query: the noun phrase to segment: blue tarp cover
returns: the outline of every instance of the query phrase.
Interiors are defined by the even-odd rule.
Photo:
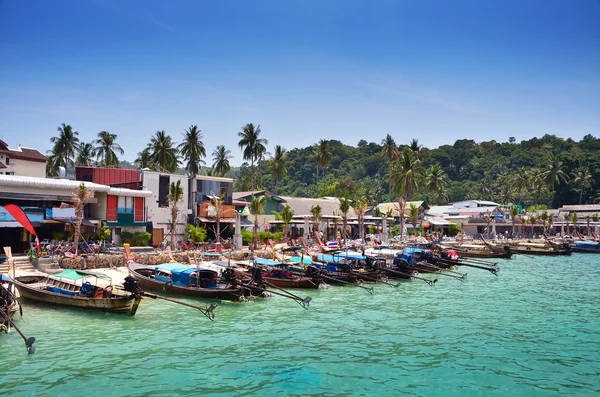
[[[254,258],[253,262],[259,265],[270,266],[281,266],[286,265],[278,261],[268,259],[259,258],[255,259]]]
[[[187,268],[190,266],[179,263],[162,263],[164,264],[160,264],[155,267],[156,270],[163,270],[172,271],[175,269],[182,269]]]
[[[578,248],[590,248],[599,247],[600,245],[600,243],[593,241],[575,241],[575,246]]]
[[[172,277],[172,282],[175,284],[181,285],[187,287],[189,284],[189,279],[191,274],[197,270],[194,268],[189,267],[187,268],[174,269],[171,271]]]
[[[5,282],[13,283],[13,280],[9,277],[3,274],[0,274],[0,281]]]
[[[407,247],[402,251],[405,253],[420,253],[424,251],[424,249],[423,248]]]

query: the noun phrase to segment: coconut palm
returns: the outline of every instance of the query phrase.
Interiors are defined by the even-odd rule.
[[[291,209],[290,205],[286,204],[283,208],[281,212],[273,212],[275,216],[276,220],[282,221],[283,225],[283,238],[284,242],[287,241],[288,235],[289,225],[293,219],[294,213]]]
[[[60,134],[56,137],[51,137],[50,142],[54,144],[52,151],[53,156],[55,156],[55,166],[58,170],[58,167],[63,166],[68,170],[68,165],[73,164],[79,144],[79,132],[73,130],[72,126],[63,123],[56,129]]]
[[[325,173],[325,170],[331,163],[333,159],[333,155],[328,140],[321,139],[318,143],[313,150],[313,154],[316,160],[317,168],[317,186],[318,188],[319,168],[323,169],[323,177]]]
[[[587,235],[590,236],[590,227],[591,217],[589,214],[585,216],[585,218],[587,226]]]
[[[442,168],[438,164],[434,164],[428,169],[426,179],[426,184],[428,189],[431,193],[433,198],[433,204],[437,204],[441,200],[445,199],[446,185],[446,175]]]
[[[354,206],[354,210],[356,214],[358,219],[359,233],[359,238],[364,244],[365,238],[364,231],[364,218],[367,207],[367,203],[363,200],[357,200]]]
[[[258,241],[258,231],[259,227],[258,222],[258,216],[264,213],[264,204],[266,201],[267,197],[264,195],[256,197],[253,194],[249,207],[250,212],[254,215],[253,240],[253,249],[256,249]]]
[[[204,144],[202,141],[203,135],[197,125],[192,125],[184,131],[184,135],[183,142],[178,145],[178,148],[183,159],[186,163],[185,169],[188,171],[188,175],[194,177],[200,173],[201,166],[205,164],[202,158],[206,157],[206,152]]]
[[[351,205],[351,201],[349,197],[349,193],[347,192],[346,192],[343,198],[339,199],[340,203],[339,205],[339,209],[342,215],[342,223],[343,231],[342,236],[344,240],[348,238],[347,228],[348,216],[348,212],[350,211]]]
[[[83,210],[85,205],[94,195],[94,191],[87,188],[83,182],[72,192],[72,202],[74,206],[76,219],[74,227],[74,241],[75,253],[77,256],[79,240],[81,236],[81,224],[83,217]]]
[[[179,179],[175,182],[171,182],[169,186],[168,202],[170,207],[171,219],[169,219],[169,223],[171,230],[171,246],[174,250],[175,246],[175,231],[179,216],[180,210],[180,205],[183,200],[183,189],[181,185],[181,180]]]
[[[313,205],[310,209],[310,211],[313,217],[314,227],[314,232],[318,233],[319,229],[319,227],[322,217],[322,210],[321,206],[317,205]]]
[[[278,192],[278,183],[281,179],[287,175],[287,169],[286,162],[287,160],[286,149],[280,145],[276,145],[273,157],[269,165],[269,169],[271,170],[272,176],[275,182],[275,194],[279,193]]]
[[[414,139],[414,138],[410,141],[409,146],[410,150],[416,154],[418,155],[421,150],[424,147],[418,143],[418,139]]]
[[[169,172],[173,172],[176,171],[179,164],[178,155],[178,151],[171,137],[163,130],[157,132],[151,138],[149,146],[153,163],[157,166],[159,171],[165,170]]]
[[[518,199],[518,203],[522,203],[522,192],[528,190],[530,186],[531,179],[530,175],[530,171],[525,167],[521,167],[521,168],[517,170],[513,183],[516,194],[516,198]]]
[[[571,222],[573,223],[574,231],[577,232],[578,216],[576,212],[573,212],[571,215]]]
[[[406,201],[401,197],[400,196],[395,204],[396,210],[397,210],[399,214],[400,226],[400,239],[402,242],[403,236],[404,222],[404,218],[406,207]]]
[[[584,188],[590,188],[593,182],[592,174],[590,172],[588,168],[584,167],[580,167],[571,173],[572,179],[571,181],[573,185],[579,189],[579,204],[582,204],[582,199]]]
[[[557,156],[552,156],[546,165],[542,175],[548,187],[550,187],[552,192],[552,198],[553,202],[556,194],[555,186],[567,181],[568,177],[565,171],[565,165],[561,162]]]
[[[517,218],[519,214],[519,209],[518,207],[513,205],[513,206],[510,207],[510,215],[512,222],[512,234],[514,237],[515,233],[515,227],[517,222]]]
[[[490,187],[489,182],[484,179],[481,179],[477,184],[475,192],[476,193],[478,198],[484,200],[488,200],[492,199],[493,194],[493,190]]]
[[[543,175],[543,171],[538,168],[532,168],[529,173],[530,179],[530,187],[534,187],[533,188],[536,194],[535,193],[535,198],[534,203],[537,203],[541,195],[542,190],[546,187],[546,184]]]
[[[533,239],[534,231],[534,226],[537,220],[535,216],[533,215],[531,215],[528,220],[531,226],[531,236]]]
[[[387,161],[390,172],[391,172],[391,166],[397,158],[399,154],[398,148],[394,140],[391,135],[387,134],[385,139],[382,140],[381,145],[383,146],[381,154]],[[390,198],[392,189],[391,178],[389,181],[389,186]]]
[[[212,169],[218,176],[223,177],[229,172],[230,166],[229,159],[234,158],[230,155],[231,151],[226,149],[224,145],[218,145],[212,154],[214,163],[213,161]]]
[[[93,144],[81,142],[78,148],[78,154],[75,163],[79,166],[92,166],[93,163],[93,159],[96,155],[95,148],[91,145]]]
[[[268,144],[268,140],[260,137],[261,130],[260,125],[255,127],[251,122],[242,127],[242,131],[237,134],[241,138],[238,144],[239,148],[243,151],[243,159],[251,162],[251,168],[253,172],[253,176],[251,182],[251,190],[254,190],[256,174],[255,166],[255,162],[263,158],[266,152],[266,145]]]
[[[549,219],[549,214],[546,210],[542,212],[540,216],[540,220],[542,221],[543,225],[543,231],[545,235],[546,233],[546,223],[547,223]]]
[[[509,183],[501,183],[499,191],[498,196],[501,203],[506,204],[513,202],[514,197],[512,188],[511,187]]]
[[[596,213],[591,216],[592,221],[596,224],[596,226],[597,228],[597,224],[600,218],[598,214]]]
[[[59,172],[58,157],[54,155],[51,151],[49,151],[47,156],[46,165],[46,173],[48,177],[55,177],[59,176]]]
[[[563,220],[565,221],[566,225],[566,235],[570,234],[569,233],[571,217],[570,214],[567,213],[563,215]]]
[[[142,152],[138,152],[138,156],[134,162],[134,163],[137,167],[141,169],[148,168],[153,168],[153,162],[152,157],[151,150],[149,146],[148,146],[141,151]]]
[[[215,237],[216,243],[220,243],[221,233],[220,225],[221,217],[223,209],[222,206],[223,196],[219,197],[215,196],[212,196],[211,201],[211,203],[215,209],[215,220],[216,226]]]
[[[122,155],[124,154],[124,150],[122,149],[120,145],[115,142],[118,135],[106,131],[102,131],[97,134],[98,138],[94,142],[97,146],[95,147],[98,160],[102,159],[103,166],[107,167],[114,166],[118,166],[119,162],[116,152]]]
[[[394,163],[390,177],[392,184],[397,192],[402,192],[409,201],[412,199],[414,193],[418,191],[423,177],[421,163],[417,155],[412,150],[407,147],[405,147],[399,158]]]
[[[409,213],[408,215],[410,220],[413,227],[413,231],[416,236],[417,232],[417,226],[419,214],[419,209],[415,204],[411,203],[409,206],[408,211],[409,209]]]

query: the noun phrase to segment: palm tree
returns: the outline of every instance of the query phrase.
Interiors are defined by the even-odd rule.
[[[46,173],[48,177],[55,177],[59,176],[59,167],[58,162],[59,158],[50,151],[49,151],[47,156],[46,167]]]
[[[149,146],[148,146],[141,151],[142,152],[138,152],[138,156],[134,162],[134,163],[137,167],[141,169],[148,168],[152,168],[153,164],[152,155],[150,150],[151,150]]]
[[[323,169],[323,175],[324,177],[325,170],[331,163],[333,159],[333,155],[328,140],[321,139],[315,147],[313,151],[313,155],[315,156],[317,167],[317,189],[318,187],[319,168]]]
[[[437,204],[441,199],[445,198],[446,182],[446,175],[442,168],[437,164],[433,164],[428,170],[426,180],[427,187],[432,194],[433,200],[433,204]]]
[[[546,187],[546,184],[543,177],[543,171],[538,168],[534,168],[530,170],[530,186],[535,190],[536,194],[534,202],[537,204],[539,199],[541,195],[542,190]]]
[[[419,209],[415,204],[411,203],[409,206],[409,218],[411,221],[412,226],[413,224],[413,231],[416,237],[417,233],[417,226],[419,214]]]
[[[257,197],[253,195],[250,204],[249,208],[250,212],[254,215],[253,240],[253,250],[256,249],[258,240],[258,216],[264,213],[264,204],[266,201],[267,197],[264,195]]]
[[[561,182],[566,182],[568,177],[565,171],[565,167],[562,163],[557,156],[552,156],[548,163],[547,163],[544,171],[542,175],[548,187],[550,187],[552,192],[552,202],[556,194],[555,185],[560,185]]]
[[[313,205],[310,210],[311,213],[313,217],[314,225],[314,232],[318,233],[319,229],[319,227],[322,217],[322,210],[321,206],[317,205]]]
[[[94,195],[94,191],[87,188],[83,182],[72,192],[72,200],[75,210],[76,221],[74,227],[74,241],[75,253],[77,256],[79,240],[81,235],[81,224],[83,217],[83,210],[85,205]]]
[[[171,246],[174,250],[175,246],[175,231],[177,223],[180,210],[179,206],[183,199],[183,189],[181,185],[181,180],[179,179],[175,182],[171,182],[169,188],[168,201],[170,208],[171,214],[171,218],[169,222],[171,230]]]
[[[512,234],[514,237],[515,233],[515,226],[517,222],[517,218],[519,214],[519,208],[516,206],[514,205],[510,207],[510,215],[512,222]]]
[[[502,204],[508,204],[512,202],[513,202],[513,192],[509,183],[504,183],[500,186],[499,195],[499,199]]]
[[[406,201],[401,197],[400,196],[395,204],[397,212],[398,210],[400,221],[400,239],[402,242],[403,236],[404,222],[404,218],[406,207]]]
[[[215,209],[215,218],[216,228],[215,235],[216,243],[220,243],[221,232],[220,225],[222,210],[223,210],[222,205],[223,196],[219,197],[215,196],[212,196],[211,201]]]
[[[477,194],[478,198],[484,200],[488,200],[492,199],[493,194],[493,190],[489,187],[489,182],[484,179],[481,179],[477,184],[475,193]]]
[[[423,147],[422,145],[419,145],[418,140],[413,138],[410,142],[409,145],[410,150],[418,156],[418,155]]]
[[[287,241],[288,235],[289,225],[293,219],[294,213],[291,209],[290,205],[286,204],[283,208],[281,212],[273,212],[276,219],[283,222],[283,238],[284,242]]]
[[[171,137],[163,130],[157,132],[151,138],[149,146],[152,162],[155,164],[159,171],[165,171],[172,172],[176,171],[179,163],[178,156],[178,151]]]
[[[577,232],[578,216],[576,212],[573,212],[571,215],[571,220],[573,224],[574,230],[577,234]]]
[[[571,217],[570,214],[567,213],[563,215],[563,219],[566,223],[566,235],[568,235],[569,234],[570,224]]]
[[[399,153],[398,148],[394,140],[391,135],[387,134],[385,139],[382,140],[381,145],[383,146],[381,154],[387,161],[389,168],[391,174],[391,166],[398,157]],[[389,192],[391,197],[392,188],[391,177],[389,180]]]
[[[279,193],[278,192],[278,183],[281,179],[287,175],[286,157],[286,149],[280,145],[276,145],[274,155],[269,165],[269,167],[272,173],[272,177],[275,182],[275,194]]]
[[[583,192],[584,188],[590,188],[593,181],[592,175],[587,167],[578,167],[572,174],[572,180],[573,185],[579,188],[579,205],[582,201]]]
[[[591,218],[594,223],[596,223],[596,226],[594,227],[597,227],[597,224],[600,218],[598,214],[596,213],[592,215]]]
[[[531,236],[533,239],[534,231],[534,226],[537,220],[535,216],[533,215],[532,214],[529,218],[529,222],[531,225]]]
[[[367,207],[367,203],[362,200],[358,200],[355,202],[354,209],[358,219],[359,233],[359,239],[362,241],[363,245],[365,241],[364,228],[364,218]]]
[[[230,170],[230,166],[229,159],[234,157],[230,155],[231,151],[226,149],[224,145],[218,145],[212,154],[213,156],[213,163],[212,168],[220,177],[224,177]]]
[[[351,205],[351,201],[349,197],[349,193],[347,192],[346,192],[343,198],[339,199],[340,203],[339,208],[342,215],[342,224],[343,230],[342,237],[344,238],[344,242],[348,237],[347,229],[348,213],[349,212]]]
[[[546,233],[546,222],[547,222],[549,218],[549,214],[548,211],[545,210],[541,213],[540,218],[541,219],[543,224],[543,229],[545,235]]]
[[[587,227],[587,235],[590,236],[590,227],[591,217],[589,214],[585,216]]]
[[[517,198],[519,203],[522,203],[522,194],[523,190],[527,191],[530,186],[531,177],[530,179],[530,173],[525,167],[521,167],[517,172],[514,179],[514,186]]]
[[[96,154],[95,150],[91,143],[87,143],[81,142],[78,148],[78,155],[76,161],[76,165],[90,167],[93,163],[93,159]]]
[[[390,178],[396,190],[403,193],[409,202],[412,198],[414,193],[419,190],[422,178],[421,162],[415,153],[407,147],[405,147],[401,155],[395,162],[391,173]]]
[[[183,158],[187,163],[185,168],[188,172],[189,175],[193,177],[199,174],[201,167],[205,163],[202,158],[206,157],[206,152],[205,147],[202,141],[203,135],[197,125],[192,125],[187,129],[185,130],[183,142],[179,144],[178,148]]]
[[[243,159],[251,162],[251,168],[253,171],[253,175],[251,183],[251,190],[254,190],[255,184],[256,171],[254,170],[255,162],[263,157],[266,152],[266,145],[268,144],[268,140],[263,138],[259,138],[261,131],[260,125],[255,127],[251,122],[242,127],[242,131],[237,134],[241,138],[238,145],[243,152]]]
[[[93,142],[97,145],[95,149],[96,149],[97,158],[103,160],[103,166],[107,167],[114,166],[118,166],[119,162],[118,158],[115,152],[117,152],[122,155],[124,154],[124,150],[122,149],[120,145],[115,142],[117,135],[106,131],[102,131],[97,134],[98,138]]]
[[[73,163],[79,144],[79,137],[78,139],[79,132],[73,130],[71,126],[63,123],[56,129],[59,133],[58,137],[51,137],[50,142],[54,144],[52,151],[53,156],[55,156],[55,164],[56,168],[63,166],[68,170],[68,165]]]

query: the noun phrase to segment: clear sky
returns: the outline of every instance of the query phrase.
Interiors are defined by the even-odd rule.
[[[208,154],[220,143],[232,150],[235,165],[241,162],[237,133],[248,122],[259,124],[271,147],[276,143],[288,148],[308,146],[323,138],[356,145],[360,139],[379,142],[389,133],[401,144],[415,138],[429,148],[464,138],[505,141],[512,135],[521,140],[548,133],[578,139],[587,133],[600,137],[600,0],[266,0],[196,1],[172,0],[0,0],[0,136],[12,146],[20,144],[46,151],[58,125],[64,122],[78,130],[83,141],[90,142],[101,129],[117,133],[127,160],[133,160],[156,130],[166,130],[178,141],[190,123],[201,127]]]

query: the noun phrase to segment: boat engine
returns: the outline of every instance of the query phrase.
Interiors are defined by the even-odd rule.
[[[124,280],[123,284],[124,290],[133,294],[140,294],[141,290],[136,280],[131,276],[127,276]]]

